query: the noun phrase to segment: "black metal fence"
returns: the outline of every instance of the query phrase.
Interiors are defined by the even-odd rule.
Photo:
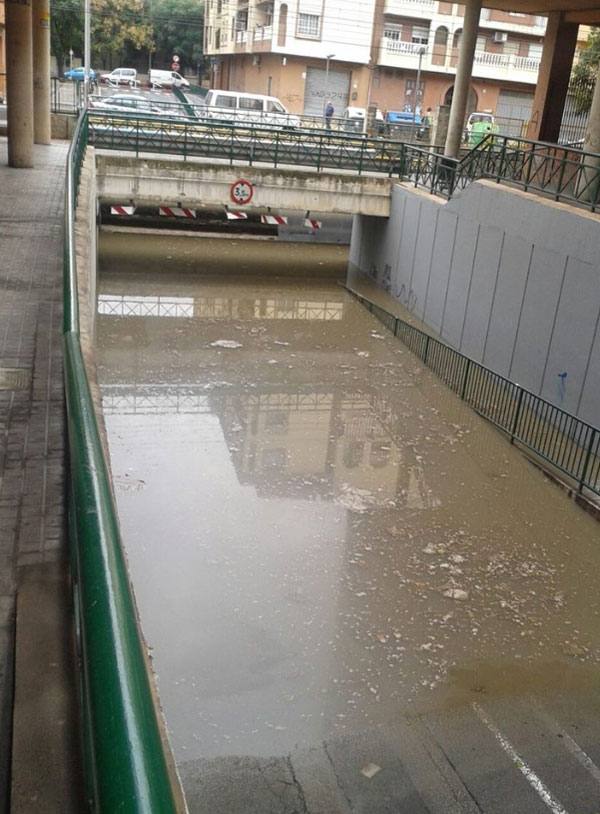
[[[594,427],[489,369],[435,338],[397,317],[351,289],[346,289],[434,372],[452,390],[478,413],[507,434],[512,443],[517,442],[572,479],[581,493],[585,488],[600,496],[600,430]]]

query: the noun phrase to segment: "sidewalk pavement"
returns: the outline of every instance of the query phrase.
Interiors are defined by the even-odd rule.
[[[70,811],[74,795],[69,786],[78,787],[68,775],[77,770],[74,711],[76,707],[72,659],[65,521],[65,414],[63,393],[61,337],[64,173],[67,143],[35,147],[35,169],[17,170],[6,166],[6,139],[0,139],[0,757],[0,786],[1,812],[7,804],[11,782],[13,787],[11,811]],[[14,685],[15,633],[17,670]],[[36,637],[47,645],[40,649]],[[49,793],[50,783],[57,787]]]

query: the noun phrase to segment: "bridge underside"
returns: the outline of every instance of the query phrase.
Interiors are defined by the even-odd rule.
[[[96,153],[97,192],[100,203],[133,203],[137,205],[176,205],[190,207],[213,206],[227,206],[232,209],[265,209],[300,210],[324,213],[359,214],[381,217],[389,217],[393,179],[387,177],[301,170],[294,168],[274,168],[172,159],[137,158],[132,156]],[[232,199],[232,186],[241,178],[252,184],[252,199],[242,207]]]

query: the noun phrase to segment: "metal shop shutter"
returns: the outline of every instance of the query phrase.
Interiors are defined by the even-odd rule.
[[[304,114],[322,116],[328,98],[332,101],[335,111],[334,116],[341,116],[348,104],[350,72],[329,70],[328,82],[326,75],[326,70],[318,68],[307,68],[306,75],[304,105]]]
[[[524,92],[507,91],[501,90],[499,96],[496,111],[496,118],[500,120],[499,125],[500,132],[507,135],[517,136],[521,135],[521,123],[529,121],[531,114],[534,95]]]

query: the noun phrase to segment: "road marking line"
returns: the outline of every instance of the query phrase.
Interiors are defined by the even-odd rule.
[[[476,714],[494,736],[500,745],[542,800],[554,814],[569,814],[562,805],[552,794],[543,782],[518,753],[509,740],[505,737],[492,720],[478,703],[473,702],[472,707]]]
[[[591,758],[542,706],[536,699],[531,699],[532,704],[540,718],[542,718],[548,727],[555,730],[561,736],[560,740],[566,748],[590,774],[596,782],[600,783],[600,769]]]

